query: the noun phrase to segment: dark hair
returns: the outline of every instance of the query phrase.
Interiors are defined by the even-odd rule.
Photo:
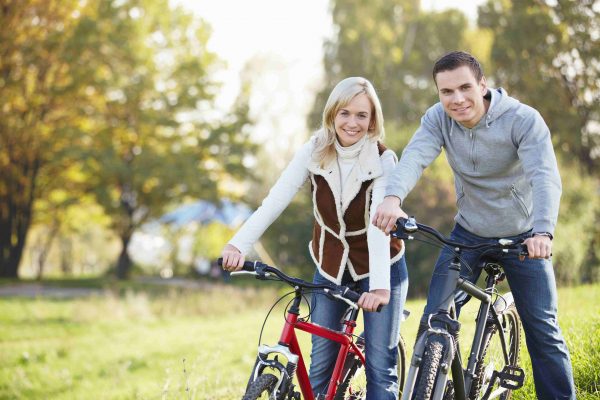
[[[481,65],[475,57],[468,53],[461,51],[453,51],[445,54],[436,61],[433,68],[433,79],[437,84],[436,75],[441,72],[446,71],[451,71],[463,66],[466,66],[470,68],[478,82],[483,78],[483,70]]]

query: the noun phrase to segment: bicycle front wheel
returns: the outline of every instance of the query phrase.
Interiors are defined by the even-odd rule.
[[[415,400],[430,400],[432,395],[433,395],[437,378],[444,352],[444,343],[441,338],[431,335],[425,346],[423,358],[421,365],[419,369],[419,373],[413,398]]]
[[[349,355],[346,364],[343,369],[342,382],[336,391],[335,400],[357,400],[366,398],[366,380],[365,367],[360,360],[356,357]],[[406,346],[402,336],[400,336],[397,349],[397,367],[398,383],[400,391],[403,389],[405,381],[406,363],[407,356],[406,353]]]
[[[274,398],[273,394],[276,389],[276,385],[278,381],[278,379],[275,375],[271,374],[264,374],[257,377],[257,379],[250,383],[247,388],[246,392],[242,399],[243,400],[253,400],[264,399],[266,400]]]
[[[503,400],[507,400],[511,398],[512,390],[500,386],[499,379],[491,380],[495,371],[501,372],[507,364],[512,367],[518,367],[520,345],[521,341],[521,321],[513,302],[500,316],[501,325],[500,327],[495,323],[488,323],[485,331],[481,357],[476,367],[476,379],[473,383],[470,399],[482,399],[487,392],[491,393],[489,399],[495,398]],[[501,338],[498,329],[502,329],[504,334],[506,347],[508,354],[508,364],[506,363],[502,348]]]

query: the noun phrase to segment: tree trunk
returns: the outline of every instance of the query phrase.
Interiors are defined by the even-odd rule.
[[[5,278],[18,278],[18,268],[20,261],[20,256],[18,260],[13,259],[3,260],[0,266],[0,277]]]
[[[60,264],[63,275],[68,276],[72,274],[73,270],[72,265],[73,265],[72,254],[72,242],[68,237],[64,237],[60,242]]]
[[[33,162],[12,163],[12,174],[6,174],[0,181],[0,277],[18,278],[18,271],[26,241],[27,234],[31,224],[35,188],[37,175],[39,168],[39,162],[36,158]]]
[[[42,248],[38,257],[38,263],[37,280],[42,280],[45,264],[55,238],[59,230],[60,226],[60,222],[56,219],[55,219],[46,238],[46,242],[42,246]]]
[[[131,237],[127,236],[121,238],[122,242],[122,249],[117,262],[116,269],[116,275],[118,279],[124,280],[129,278],[131,272],[132,262],[130,257],[128,253],[128,245],[130,241]]]

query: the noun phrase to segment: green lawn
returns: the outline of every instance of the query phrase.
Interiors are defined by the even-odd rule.
[[[213,289],[194,290],[145,290],[141,286],[129,291],[120,286],[118,291],[86,298],[68,300],[0,298],[0,399],[240,399],[254,359],[261,325],[272,301],[280,294],[277,286],[268,283],[263,289],[218,286]],[[600,285],[560,289],[560,321],[572,353],[579,399],[598,399],[600,394]],[[412,346],[423,301],[409,301],[407,307],[414,313],[403,326],[402,332],[408,343]],[[283,308],[276,308],[266,325],[262,343],[276,343],[283,319]],[[526,386],[514,395],[515,399],[535,399],[530,370]],[[529,370],[529,361],[523,345],[522,356],[525,368]],[[468,310],[461,317],[468,326]],[[307,346],[309,338],[303,336],[301,342]],[[466,325],[464,338],[470,329]]]

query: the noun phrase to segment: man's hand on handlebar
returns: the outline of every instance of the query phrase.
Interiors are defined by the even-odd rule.
[[[552,254],[552,240],[547,236],[538,235],[530,237],[523,242],[527,247],[530,258],[543,258],[548,259]]]
[[[390,291],[385,289],[375,289],[369,292],[362,293],[360,298],[357,304],[366,311],[372,312],[376,312],[379,306],[388,305],[390,298]]]
[[[388,236],[396,224],[397,219],[401,217],[408,218],[408,215],[400,208],[400,199],[395,196],[386,196],[381,204],[377,208],[376,212],[372,219],[372,224],[381,230]]]
[[[222,251],[222,256],[223,260],[222,265],[223,269],[230,272],[239,271],[242,269],[245,259],[244,255],[234,246],[230,244],[226,244]]]

